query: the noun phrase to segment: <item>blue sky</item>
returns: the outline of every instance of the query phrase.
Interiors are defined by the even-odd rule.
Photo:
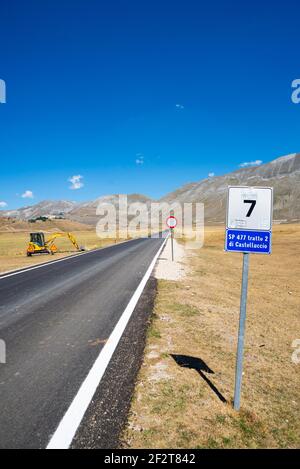
[[[267,2],[214,1],[127,1],[78,0],[42,1],[29,0],[1,3],[0,56],[0,79],[5,80],[7,89],[6,104],[0,104],[0,153],[1,157],[0,200],[13,208],[47,199],[89,200],[104,194],[137,192],[158,197],[186,183],[207,177],[210,172],[219,175],[237,169],[241,163],[259,160],[267,162],[279,156],[300,151],[300,106],[291,102],[291,82],[300,77],[299,52],[299,19],[300,7],[297,1]],[[69,178],[80,175],[78,189],[71,189]]]

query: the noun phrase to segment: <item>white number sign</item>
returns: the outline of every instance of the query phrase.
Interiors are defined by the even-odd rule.
[[[227,214],[227,229],[260,230],[270,231],[272,227],[272,215],[273,193],[273,189],[269,187],[229,187],[228,195]]]

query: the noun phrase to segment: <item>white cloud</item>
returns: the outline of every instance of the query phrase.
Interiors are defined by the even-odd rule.
[[[27,190],[20,196],[23,198],[34,198],[33,192],[31,190]]]
[[[71,186],[69,187],[70,189],[75,190],[82,188],[84,185],[85,184],[81,181],[83,178],[83,176],[81,175],[74,175],[67,180],[70,182],[71,182]]]
[[[211,178],[215,176],[215,173],[214,172],[210,172],[209,174],[208,172],[208,176]]]
[[[137,165],[141,165],[144,164],[144,158],[143,154],[139,153],[137,155],[136,153],[136,158],[135,162]]]
[[[7,206],[7,203],[3,201],[0,201],[0,208],[3,208]]]
[[[184,109],[184,106],[180,104],[176,104],[175,107],[178,109]]]
[[[254,166],[258,166],[262,164],[264,162],[261,160],[257,160],[249,162],[244,162],[239,165],[239,166],[243,168],[244,167]]]

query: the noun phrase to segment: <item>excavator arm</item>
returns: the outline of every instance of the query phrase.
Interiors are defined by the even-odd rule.
[[[55,239],[62,237],[68,237],[70,241],[73,245],[78,251],[83,251],[84,249],[80,247],[79,246],[76,239],[72,234],[68,232],[69,233],[55,233],[50,236],[46,241],[45,244],[50,251],[55,252],[57,249],[55,245],[54,244]]]

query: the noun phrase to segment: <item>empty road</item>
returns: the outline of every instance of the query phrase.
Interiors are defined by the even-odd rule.
[[[7,355],[5,364],[0,364],[0,448],[45,448],[73,399],[119,319],[162,244],[164,239],[138,239],[48,264],[12,275],[0,277],[0,338],[6,342]]]

